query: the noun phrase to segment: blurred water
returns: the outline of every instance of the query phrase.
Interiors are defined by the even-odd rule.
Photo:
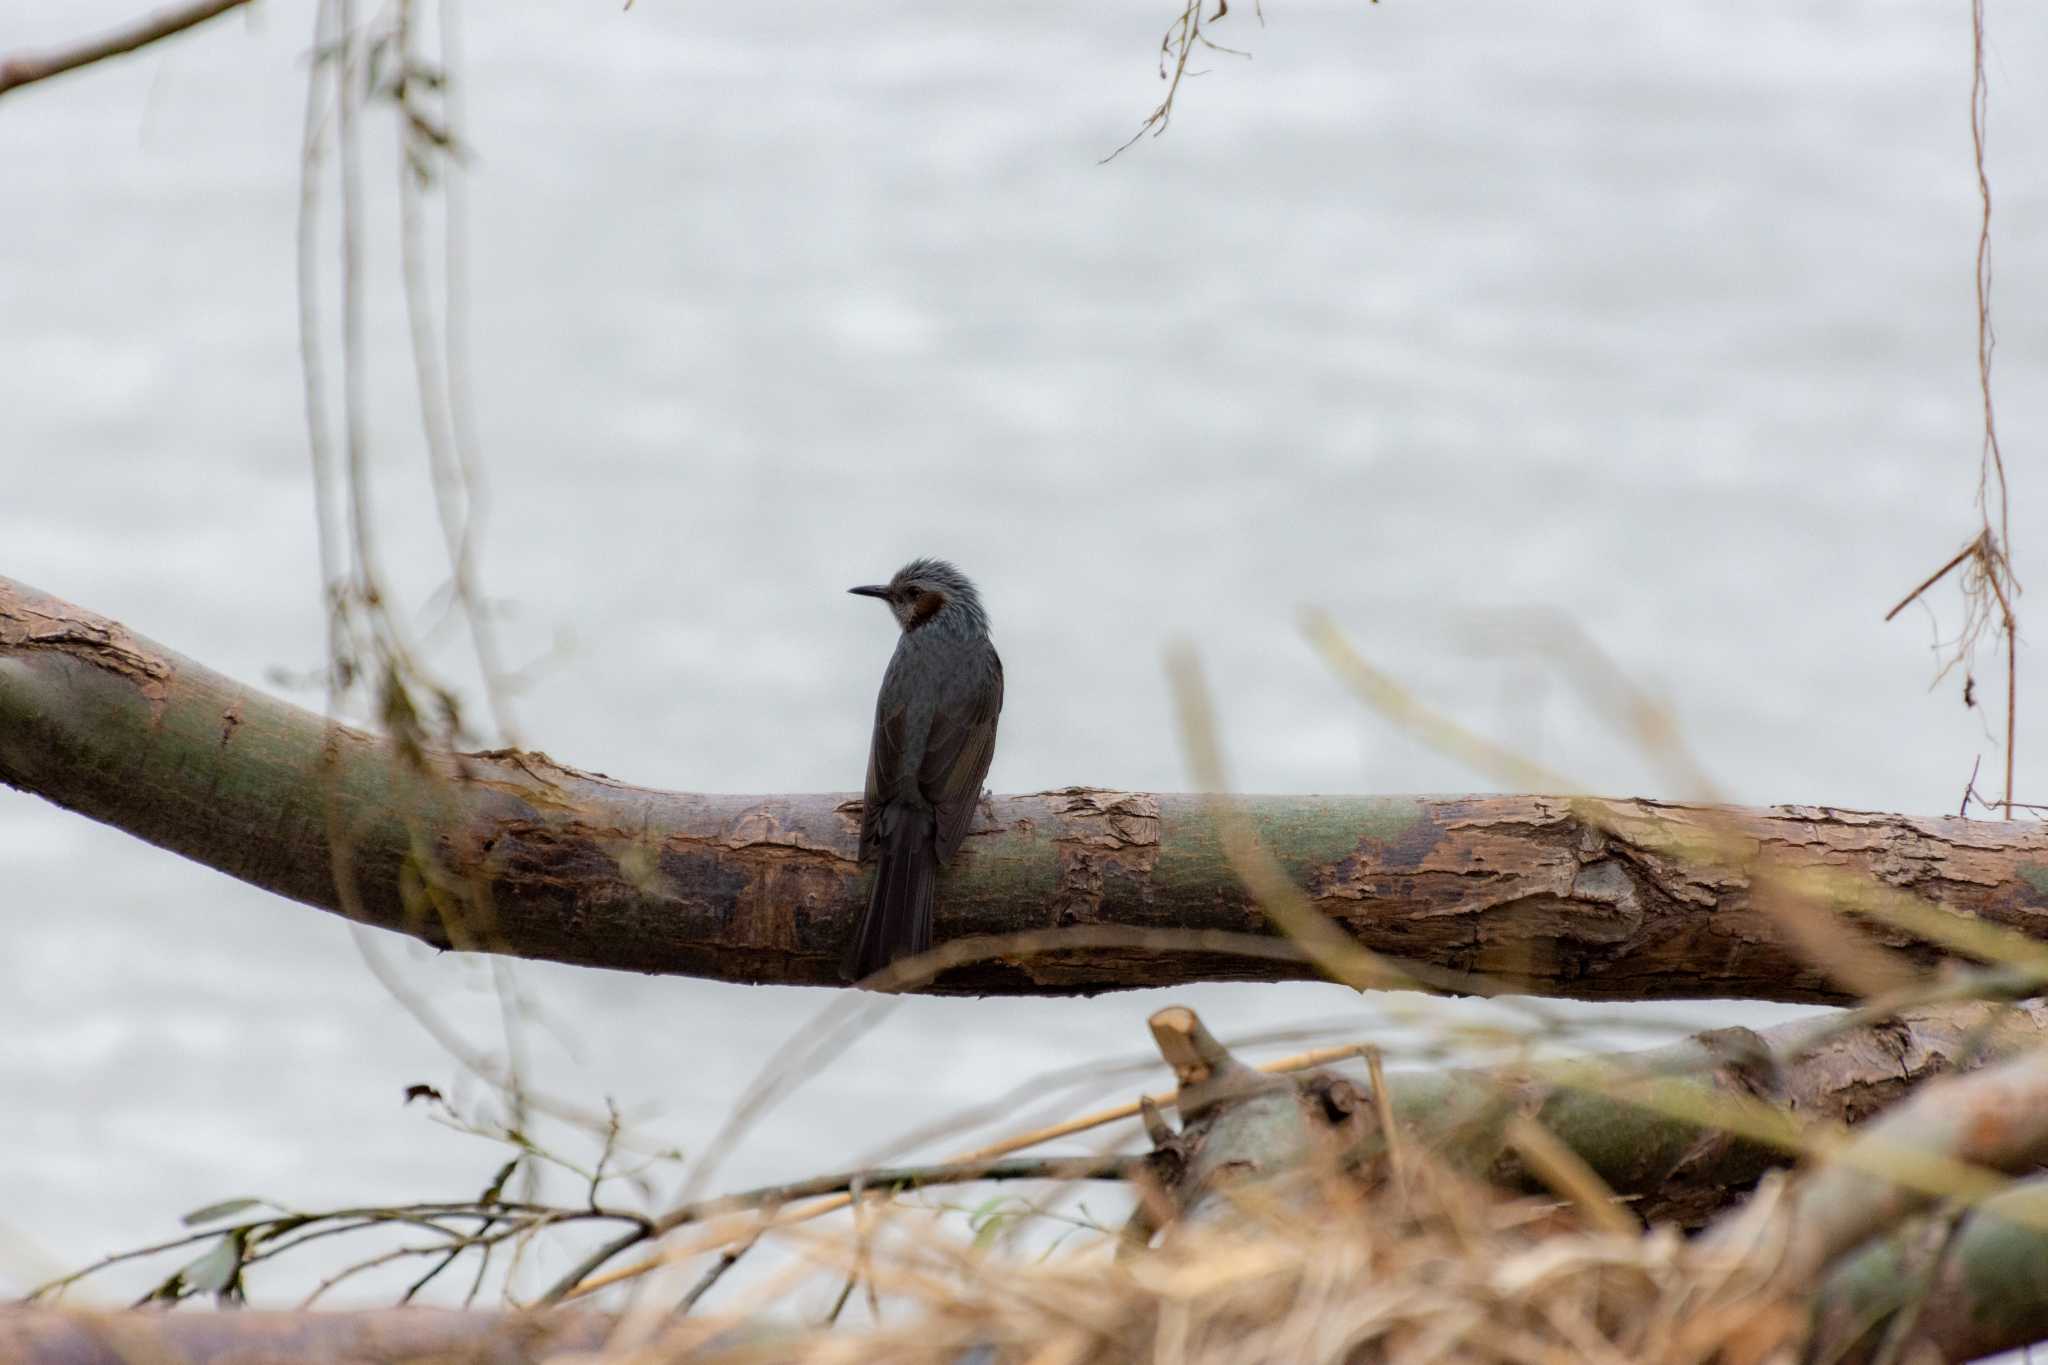
[[[1159,94],[1147,68],[1169,5],[1117,3],[684,6],[643,3],[472,15],[474,375],[493,498],[484,563],[516,659],[560,651],[519,700],[527,740],[570,762],[669,788],[791,792],[856,786],[889,627],[843,590],[922,552],[953,555],[985,585],[1011,685],[992,786],[1187,786],[1159,662],[1166,640],[1194,639],[1217,688],[1236,785],[1263,791],[1462,791],[1478,780],[1360,710],[1301,641],[1297,605],[1327,606],[1369,654],[1439,705],[1609,793],[1679,795],[1534,657],[1486,647],[1485,612],[1562,611],[1668,698],[1731,799],[1946,811],[1990,738],[1950,685],[1930,696],[1932,619],[1881,612],[1972,533],[1977,440],[1965,15],[1960,6],[1730,3],[1409,6],[1282,0],[1217,30],[1255,58],[1208,57],[1167,135],[1100,166]],[[323,649],[296,352],[292,240],[307,12],[275,1],[180,41],[0,102],[0,567],[245,679],[315,667]],[[404,1084],[450,1081],[451,1065],[361,968],[345,927],[11,792],[0,792],[0,1284],[165,1233],[185,1209],[249,1191],[292,1201],[444,1195],[483,1181],[499,1154],[398,1107]],[[1381,1016],[1335,987],[1204,988],[1063,1002],[911,1001],[765,1122],[721,1183],[810,1174],[1038,1068],[1143,1051],[1143,1015],[1170,999],[1194,1003],[1226,1035],[1332,1016],[1372,1033]],[[673,1139],[700,1147],[771,1052],[829,996],[531,966],[521,976],[576,1049],[536,1035],[539,1074],[580,1098],[659,1103]],[[2001,429],[2012,461],[2021,577],[2048,525],[2032,460],[2046,417],[2048,21],[2028,7],[1992,6]],[[392,157],[372,148],[373,419],[385,549],[412,602],[440,581],[393,265]],[[482,1041],[496,1016],[480,965],[396,947],[413,978]],[[129,17],[119,0],[0,11],[0,51],[62,40]],[[1782,1010],[1699,1005],[1686,1019],[1766,1021]]]

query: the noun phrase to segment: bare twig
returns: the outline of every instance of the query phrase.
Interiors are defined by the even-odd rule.
[[[1886,613],[1884,620],[1888,622],[1895,618],[1902,610],[1934,586],[1971,556],[1980,552],[1982,545],[1982,535],[1974,539],[1945,564],[1929,576]]]
[[[381,1228],[413,1227],[443,1239],[437,1245],[399,1249],[403,1254],[426,1256],[493,1245],[536,1228],[589,1221],[624,1222],[641,1229],[651,1222],[644,1214],[622,1209],[584,1209],[494,1201],[432,1202],[385,1206],[352,1206],[312,1212],[280,1211],[265,1216],[212,1224],[171,1239],[105,1256],[75,1271],[40,1285],[25,1296],[29,1301],[46,1298],[109,1267],[228,1237],[243,1245],[242,1264],[253,1265],[276,1258],[309,1242]],[[450,1225],[451,1221],[477,1224],[469,1233]],[[399,1258],[385,1255],[376,1264]]]
[[[872,1191],[919,1188],[934,1185],[1014,1180],[1121,1180],[1131,1178],[1142,1158],[1127,1156],[967,1161],[847,1171],[684,1204],[657,1218],[640,1236],[622,1237],[592,1253],[542,1295],[539,1303],[555,1303],[570,1297],[580,1297],[612,1283],[646,1273],[662,1261],[646,1262],[591,1282],[589,1277],[609,1259],[636,1243],[655,1238],[686,1225],[738,1213],[778,1210],[789,1203],[824,1196],[843,1196],[857,1187]],[[835,1198],[828,1208],[805,1209],[799,1217],[812,1217],[846,1205],[846,1198]]]
[[[743,1242],[725,1248],[707,1269],[674,1309],[674,1316],[687,1316],[735,1264],[758,1244],[761,1231],[757,1232]]]
[[[1971,127],[1974,166],[1982,210],[1977,246],[1975,275],[1978,316],[1978,358],[1985,431],[1983,464],[1980,485],[1980,501],[1986,501],[1992,483],[1996,485],[1998,512],[1997,541],[2008,554],[2010,549],[2009,505],[2005,471],[1996,429],[1991,380],[1995,334],[1991,321],[1992,256],[1990,239],[1992,199],[1985,158],[1988,93],[1985,62],[1984,0],[1972,0],[1972,48]],[[1990,510],[1986,505],[1987,533]]]
[[[444,62],[429,67],[415,52],[417,33],[412,0],[398,0],[394,40],[399,52],[394,94],[402,116],[398,119],[401,276],[433,492],[449,567],[452,599],[468,627],[494,723],[503,743],[517,747],[518,740],[495,630],[478,592],[475,551],[482,482],[466,400],[467,386],[458,375],[465,352],[460,329],[466,326],[466,297],[459,282],[466,266],[459,249],[464,220],[455,206],[459,169],[449,173],[460,154],[450,60],[445,60],[454,3],[442,4]],[[438,336],[426,266],[424,196],[432,183],[446,184],[450,214],[444,228],[444,328]],[[438,111],[424,107],[427,92],[439,90],[445,95]]]
[[[1988,93],[1985,57],[1985,9],[1983,0],[1971,0],[1972,73],[1970,87],[1970,126],[1974,172],[1981,208],[1976,243],[1974,281],[1977,322],[1977,364],[1983,424],[1977,497],[1982,526],[1974,540],[1887,613],[1888,620],[1967,560],[1972,567],[1963,584],[1965,624],[1936,680],[1970,656],[1987,628],[2002,634],[2006,656],[2007,690],[2004,791],[2000,802],[2005,820],[2014,815],[2017,713],[2017,617],[2013,601],[2021,589],[2011,564],[2009,489],[1996,422],[1992,375],[1996,338],[1991,309],[1993,275],[1991,237],[1993,202],[1986,161]],[[1965,702],[1971,705],[1973,685],[1966,682]]]
[[[245,0],[198,0],[194,3],[166,7],[124,27],[68,47],[41,53],[20,53],[0,58],[0,93],[136,50],[198,25],[249,2]]]
[[[1168,26],[1160,42],[1159,77],[1169,83],[1163,99],[1126,141],[1102,159],[1102,164],[1113,160],[1148,133],[1156,137],[1164,133],[1169,123],[1182,81],[1190,74],[1188,64],[1197,48],[1246,57],[1250,54],[1214,43],[1203,31],[1205,23],[1223,19],[1228,13],[1228,0],[1220,0],[1214,13],[1205,18],[1202,11],[1205,0],[1187,0],[1180,13]]]

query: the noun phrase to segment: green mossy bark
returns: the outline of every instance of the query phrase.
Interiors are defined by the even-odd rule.
[[[837,984],[837,961],[867,888],[855,856],[858,803],[848,795],[726,796],[658,792],[572,769],[535,752],[403,757],[391,744],[243,687],[87,611],[0,578],[0,780],[294,900],[437,943],[626,970],[796,984]],[[1846,998],[1840,982],[1790,948],[1741,866],[1698,866],[1670,855],[1688,832],[1879,880],[1887,887],[2032,932],[2048,917],[2037,869],[2048,864],[2048,831],[2039,826],[1863,814],[1810,806],[1754,810],[1536,796],[1231,798],[1311,902],[1366,947],[1453,986],[1479,972],[1512,989],[1592,999],[1748,997],[1823,1002]],[[1190,933],[1269,934],[1225,856],[1210,798],[1077,788],[989,800],[964,851],[940,878],[936,932],[942,941],[1083,926]],[[926,989],[954,993],[1084,993],[1204,980],[1301,978],[1315,968],[1285,953],[1138,943],[961,964]],[[1885,931],[1908,958],[1932,963],[1938,952]]]

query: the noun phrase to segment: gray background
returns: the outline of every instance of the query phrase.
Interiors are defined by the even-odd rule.
[[[1160,660],[1169,639],[1195,641],[1211,671],[1237,786],[1254,791],[1403,792],[1484,786],[1356,705],[1299,636],[1297,606],[1328,607],[1367,653],[1438,705],[1607,793],[1682,796],[1531,652],[1505,648],[1498,612],[1561,611],[1670,702],[1731,799],[1952,811],[1975,756],[1997,747],[1953,681],[1930,694],[1931,643],[1958,613],[1880,614],[1973,533],[1977,439],[1965,6],[1699,0],[1653,6],[1276,0],[1215,30],[1255,58],[1206,57],[1169,134],[1099,166],[1159,95],[1149,67],[1166,3],[677,5],[648,0],[470,16],[475,383],[492,499],[483,563],[515,660],[547,658],[518,702],[527,741],[573,763],[668,788],[771,792],[854,787],[891,630],[880,608],[842,594],[920,552],[954,556],[984,584],[1011,685],[993,787],[1188,786]],[[296,351],[292,240],[308,8],[267,0],[250,15],[0,103],[0,567],[246,680],[318,668],[323,645]],[[398,1107],[406,1083],[453,1084],[452,1065],[364,972],[346,928],[11,791],[0,791],[0,1288],[171,1229],[178,1213],[227,1194],[317,1201],[443,1195],[481,1184],[499,1152]],[[1075,1002],[911,1001],[769,1119],[719,1184],[810,1174],[1037,1068],[1142,1051],[1144,1014],[1170,999],[1194,1003],[1227,1035],[1305,1019],[1376,1037],[1381,1014],[1337,987],[1205,987]],[[556,1028],[532,1030],[537,1073],[582,1101],[659,1105],[659,1131],[699,1148],[770,1053],[830,996],[522,965],[519,976]],[[2012,459],[2021,579],[2048,524],[2034,462],[2044,423],[2048,19],[2025,5],[1992,6],[2001,427]],[[370,122],[374,454],[387,555],[411,608],[440,581],[393,265],[391,124]],[[483,1043],[496,1019],[485,968],[392,943],[411,980]],[[126,0],[35,6],[0,5],[0,51],[69,39],[130,17]],[[1658,1015],[1763,1021],[1766,1006],[1700,1006]]]

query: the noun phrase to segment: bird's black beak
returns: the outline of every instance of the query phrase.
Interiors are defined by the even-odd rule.
[[[887,600],[890,596],[890,588],[886,585],[864,585],[847,589],[850,594],[868,596]]]

